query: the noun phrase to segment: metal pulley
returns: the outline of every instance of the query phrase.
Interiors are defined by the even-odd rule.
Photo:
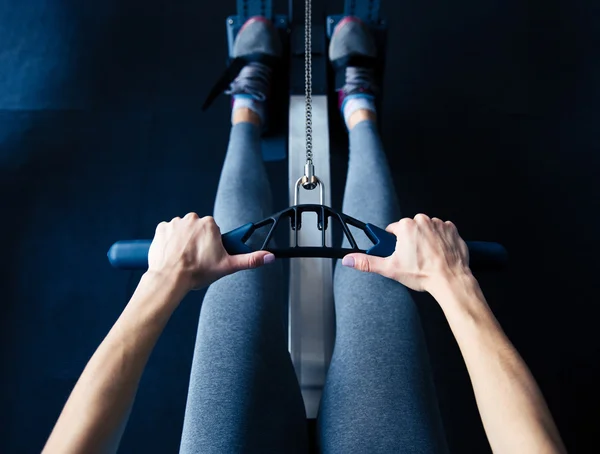
[[[320,179],[313,175],[311,179],[313,184],[309,189],[313,189],[318,186],[320,190],[320,204],[324,206],[324,183]],[[307,178],[306,175],[297,180],[295,186],[295,190],[294,205],[296,206],[298,205],[299,193],[301,187],[305,187],[303,181]],[[307,167],[309,164],[307,162]]]
[[[304,189],[311,190],[315,188],[318,184],[319,179],[314,175],[314,166],[311,161],[310,161],[305,164],[304,171],[304,175],[301,179],[301,183]]]

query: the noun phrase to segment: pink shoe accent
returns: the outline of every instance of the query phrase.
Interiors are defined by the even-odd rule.
[[[345,95],[342,89],[338,90],[337,89],[338,99],[338,108],[340,111],[342,110],[342,106],[345,98]]]
[[[343,90],[344,89],[339,89],[338,91],[337,89],[338,99],[338,109],[341,111],[346,96]],[[358,93],[366,93],[370,94],[365,89],[361,87],[355,92]]]
[[[353,22],[360,23],[358,24],[363,24],[363,21],[359,18],[355,16],[346,16],[337,24],[334,30],[334,34],[345,25],[348,23]]]
[[[248,25],[255,22],[262,22],[270,26],[272,26],[271,22],[266,18],[262,16],[254,16],[250,18],[249,18],[243,25],[238,33],[241,33],[247,25]]]

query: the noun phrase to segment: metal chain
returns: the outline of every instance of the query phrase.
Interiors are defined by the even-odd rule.
[[[306,123],[305,129],[306,139],[306,154],[307,164],[312,164],[313,153],[312,150],[312,41],[311,37],[312,31],[312,22],[311,18],[312,14],[312,7],[311,0],[305,0],[305,101]]]
[[[311,0],[305,0],[305,110],[306,122],[305,126],[306,142],[306,163],[304,167],[304,175],[296,183],[298,189],[300,184],[305,190],[311,190],[318,186],[321,188],[321,204],[323,204],[323,184],[314,173],[313,155],[312,118],[312,41],[311,37],[312,29],[312,7]],[[296,194],[296,203],[297,201],[297,192]]]

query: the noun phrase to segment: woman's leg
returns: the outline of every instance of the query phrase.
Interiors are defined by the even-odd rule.
[[[307,450],[306,417],[300,390],[287,348],[287,306],[282,284],[284,278],[282,264],[277,262],[257,269],[240,272],[217,281],[208,289],[202,306],[192,367],[181,445],[181,453],[303,453]],[[227,154],[222,172],[216,199],[214,217],[223,232],[272,214],[270,190],[261,154],[260,137],[260,117],[251,108],[234,106],[233,124]]]
[[[335,268],[334,287],[337,332],[335,346],[319,413],[319,440],[323,453],[344,452],[395,453],[399,452],[438,453],[447,451],[445,439],[431,374],[425,341],[416,307],[407,288],[396,282],[378,275],[362,273],[342,266],[339,260]],[[343,210],[346,214],[382,227],[399,220],[401,215],[391,176],[378,132],[371,98],[367,109],[360,108],[350,112],[345,110],[350,138],[350,157]],[[365,33],[361,23],[348,21],[341,27],[351,27],[344,32],[358,34]]]

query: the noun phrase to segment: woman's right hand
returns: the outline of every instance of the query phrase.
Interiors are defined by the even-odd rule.
[[[431,293],[433,289],[454,277],[470,276],[468,247],[459,235],[455,225],[449,221],[444,222],[436,218],[431,219],[423,214],[417,214],[414,219],[405,218],[388,226],[385,230],[396,235],[397,239],[395,251],[391,256],[384,258],[355,253],[345,256],[342,263],[360,271],[376,273],[395,280],[416,291],[427,291]]]

